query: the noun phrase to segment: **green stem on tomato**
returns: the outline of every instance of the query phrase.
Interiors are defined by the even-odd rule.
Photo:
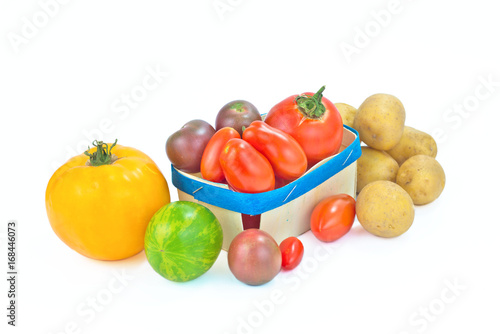
[[[113,162],[117,160],[116,156],[111,153],[111,151],[117,142],[117,138],[114,143],[108,148],[108,144],[101,141],[93,140],[92,144],[97,148],[95,152],[91,154],[89,149],[83,153],[88,156],[89,156],[88,165],[93,166],[99,166],[112,164]]]
[[[303,114],[309,118],[315,119],[319,119],[325,113],[326,109],[322,102],[322,94],[325,89],[325,86],[322,86],[317,93],[312,96],[304,94],[297,96],[295,100],[299,109]]]

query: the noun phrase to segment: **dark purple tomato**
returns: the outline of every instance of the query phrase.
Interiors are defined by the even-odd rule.
[[[272,280],[281,271],[282,257],[281,252],[279,247],[275,240],[267,233],[259,229],[247,229],[237,235],[232,241],[228,250],[228,261],[229,267],[234,276],[240,281],[249,285],[262,285]]]
[[[215,134],[215,130],[208,122],[197,119],[188,122],[175,132],[167,139],[166,146],[166,153],[173,166],[182,171],[189,173],[195,173],[200,172],[201,161],[204,150],[212,136]]]
[[[231,127],[238,131],[241,137],[243,127],[248,127],[253,121],[258,120],[262,120],[261,116],[259,112],[255,106],[251,103],[247,101],[243,100],[237,100],[230,102],[223,106],[218,113],[216,118],[215,125],[216,131],[224,127]]]

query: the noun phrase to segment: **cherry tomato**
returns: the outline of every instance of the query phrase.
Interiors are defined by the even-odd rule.
[[[294,180],[303,175],[307,168],[307,158],[303,150],[297,141],[290,135],[278,129],[274,128],[262,121],[254,121],[244,130],[242,138],[248,142],[268,159],[271,164],[276,175],[285,180]]]
[[[241,139],[235,138],[228,141],[221,152],[219,160],[226,180],[231,187],[236,191],[240,192],[253,193],[263,192],[273,190],[275,186],[275,179],[274,172],[271,165],[267,159],[247,142]]]
[[[229,140],[235,138],[240,138],[239,133],[234,129],[230,127],[224,127],[217,131],[210,139],[202,155],[200,170],[203,178],[213,182],[220,182],[224,181],[224,174],[219,161],[220,155],[224,147]]]
[[[355,200],[350,196],[346,194],[338,194],[325,198],[316,205],[312,213],[310,223],[312,233],[320,240],[326,242],[335,241],[347,233],[352,227],[355,217]]]
[[[301,95],[292,95],[276,105],[269,111],[265,118],[266,123],[287,133],[294,137],[303,149],[307,157],[309,167],[326,158],[339,152],[343,136],[343,124],[341,116],[334,104],[330,101],[322,96],[322,93],[325,88],[324,86],[315,94],[309,93],[305,93]]]
[[[282,268],[285,270],[289,270],[293,269],[298,266],[301,261],[303,257],[304,252],[304,248],[302,242],[298,238],[294,237],[289,237],[283,240],[279,246],[281,251],[282,257]]]

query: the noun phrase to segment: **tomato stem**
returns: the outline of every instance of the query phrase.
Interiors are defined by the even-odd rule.
[[[325,86],[322,86],[317,93],[312,96],[305,94],[300,95],[296,97],[295,101],[299,109],[303,114],[309,118],[317,119],[322,117],[326,110],[325,106],[323,105],[322,100],[323,95],[322,94],[325,89]]]
[[[104,142],[95,140],[91,143],[97,148],[95,152],[91,154],[89,149],[83,153],[89,157],[88,164],[91,166],[99,166],[112,164],[117,159],[116,156],[111,153],[111,151],[117,143],[117,138],[114,143],[109,148],[107,143],[102,143]]]

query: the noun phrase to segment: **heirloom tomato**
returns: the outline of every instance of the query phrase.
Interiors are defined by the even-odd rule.
[[[115,144],[111,145],[94,141],[95,147],[86,152],[70,159],[54,173],[48,183],[45,196],[46,210],[52,228],[58,237],[72,249],[85,256],[100,260],[120,260],[139,253],[144,247],[144,238],[146,229],[151,218],[158,209],[171,201],[167,182],[155,163],[144,153],[136,149]]]
[[[228,103],[221,108],[216,117],[215,124],[215,129],[219,130],[224,127],[231,127],[235,129],[241,136],[243,131],[243,127],[248,127],[253,121],[258,120],[262,120],[261,116],[259,112],[255,106],[251,103],[247,101],[243,100],[236,100]]]
[[[227,252],[228,256],[228,264],[231,272],[238,280],[246,284],[255,286],[264,284],[270,281],[280,272],[282,259],[280,249],[278,245],[271,235],[264,231],[259,229],[247,229],[238,234],[232,241]]]
[[[216,133],[215,129],[207,122],[203,120],[195,119],[197,120],[192,120],[183,125],[180,129],[169,136],[166,143],[166,152],[169,159],[174,167],[182,171],[189,173],[196,173],[200,172],[201,161],[204,150],[212,136]]]
[[[184,282],[192,280],[202,275],[210,269],[218,257],[222,247],[223,235],[222,228],[217,218],[208,208],[197,203],[185,201],[177,201],[165,205],[154,214],[147,228],[145,238],[145,253],[148,261],[155,271],[167,279],[176,282]]]
[[[343,126],[342,119],[334,104],[322,95],[325,88],[324,85],[316,94],[306,93],[299,95],[292,95],[276,105],[269,111],[265,118],[266,123],[287,133],[297,140],[303,149],[307,157],[309,167],[326,158],[339,152],[343,136]]]

